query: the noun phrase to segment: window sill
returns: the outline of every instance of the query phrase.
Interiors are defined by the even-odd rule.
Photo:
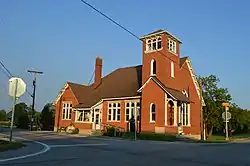
[[[83,121],[75,121],[75,123],[88,123],[89,124],[93,122],[89,122],[85,121],[87,122]]]
[[[109,122],[122,122],[120,121],[106,121]]]
[[[154,121],[150,121],[151,124],[155,124],[157,122]]]
[[[169,50],[167,51],[175,55],[176,56],[178,56],[178,54],[172,51]]]
[[[61,120],[69,121],[72,119],[63,119]]]
[[[164,48],[162,47],[159,49],[147,51],[145,51],[143,52],[147,54],[148,53],[150,53],[160,51]]]

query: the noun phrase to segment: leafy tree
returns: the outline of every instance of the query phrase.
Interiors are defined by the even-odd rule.
[[[41,113],[41,119],[42,129],[45,130],[51,130],[54,125],[54,114],[55,110],[52,104],[53,103],[49,103],[45,105]]]
[[[221,115],[224,111],[224,107],[222,106],[222,102],[226,101],[229,102],[232,100],[231,96],[226,88],[222,88],[217,86],[220,81],[215,75],[211,75],[207,77],[201,77],[198,79],[202,79],[203,97],[206,104],[206,105],[203,110],[205,127],[206,131],[206,136],[209,140],[210,139],[214,130],[220,131],[223,130],[224,126],[223,120]]]
[[[4,110],[0,110],[0,121],[7,121],[8,120],[6,111]]]
[[[29,119],[27,111],[28,108],[26,104],[24,103],[19,103],[15,105],[14,121],[14,125],[18,127],[18,128],[22,128],[27,129],[29,124]],[[9,119],[11,119],[12,111],[10,111],[7,116],[8,116]]]

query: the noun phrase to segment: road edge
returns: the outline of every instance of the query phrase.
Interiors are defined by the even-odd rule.
[[[13,138],[21,140],[23,140],[35,143],[36,144],[42,145],[43,147],[43,149],[35,153],[33,153],[25,155],[14,157],[4,159],[0,159],[0,162],[4,162],[11,161],[15,160],[22,159],[35,156],[48,152],[50,150],[50,146],[44,143],[38,141],[34,141],[20,137],[13,137]],[[2,133],[0,134],[8,136],[7,134],[2,134]]]

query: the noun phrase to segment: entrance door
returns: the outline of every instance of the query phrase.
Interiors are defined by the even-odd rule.
[[[101,126],[100,125],[100,110],[99,109],[95,109],[94,119],[95,127],[96,130],[100,130]]]

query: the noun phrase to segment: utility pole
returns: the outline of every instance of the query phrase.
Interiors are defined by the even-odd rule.
[[[28,70],[29,73],[33,73],[34,75],[33,84],[33,88],[32,103],[32,110],[31,125],[31,130],[30,128],[31,132],[33,128],[34,114],[34,108],[35,102],[36,88],[36,78],[37,74],[43,74],[43,72],[41,72],[33,70]]]
[[[200,120],[201,118],[200,123],[201,126],[200,127],[201,132],[200,130],[201,134],[201,140],[204,140],[204,121],[203,117],[204,119],[203,114],[203,108],[202,93],[202,78],[200,78]]]

